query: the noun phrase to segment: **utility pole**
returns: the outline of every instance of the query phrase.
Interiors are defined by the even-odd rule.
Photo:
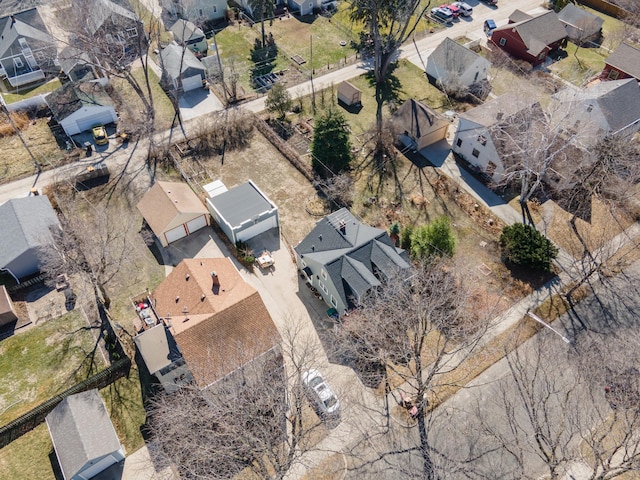
[[[313,64],[313,48],[312,35],[310,35],[310,61],[311,73],[310,80],[312,92],[312,108],[315,116],[316,111],[315,94],[313,80],[314,69]]]
[[[550,330],[557,335],[560,336],[565,343],[570,344],[570,340],[555,329],[550,325],[544,321],[539,317],[533,313],[531,312],[527,312],[527,315],[534,320]]]
[[[229,103],[227,94],[227,90],[224,78],[224,74],[219,53],[217,44],[215,28],[212,29],[213,35],[214,44],[216,51],[217,60],[218,66],[220,73],[222,85],[223,90],[225,99],[225,108],[228,108]]]

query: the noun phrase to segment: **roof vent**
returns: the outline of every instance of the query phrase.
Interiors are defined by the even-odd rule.
[[[180,299],[180,297],[178,296],[175,297],[175,302],[178,303]]]
[[[188,313],[188,307],[186,306],[184,306],[182,310],[183,313],[186,314]]]
[[[504,116],[504,112],[503,111],[499,111],[496,116],[497,120],[502,120]]]
[[[312,252],[316,251],[315,250],[315,245],[312,245],[311,248]]]
[[[346,233],[346,224],[344,220],[340,220],[339,223],[339,230],[341,234],[345,235]]]
[[[187,281],[189,281],[190,277],[190,275],[188,274],[186,274],[185,279]]]
[[[322,237],[323,238],[321,233],[319,236],[319,240],[322,241]]]
[[[204,301],[206,297],[205,294],[203,294],[201,295],[201,299],[202,303]]]

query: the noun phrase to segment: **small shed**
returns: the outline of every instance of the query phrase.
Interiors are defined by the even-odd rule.
[[[338,87],[338,101],[342,103],[347,106],[357,106],[361,104],[361,98],[362,92],[356,87],[348,81],[343,81]]]
[[[165,246],[209,225],[209,212],[203,203],[187,184],[179,182],[156,182],[152,188],[146,193],[137,205],[138,209],[151,229],[158,238],[161,244]]]
[[[8,324],[17,320],[18,318],[13,303],[5,286],[1,284],[0,289],[0,327]]]
[[[278,210],[275,204],[250,180],[245,183],[206,199],[207,206],[212,216],[234,245],[239,241],[246,241],[273,228],[279,228]]]
[[[65,480],[87,480],[94,477],[108,468],[125,459],[125,454],[104,404],[97,389],[87,391],[69,396],[57,405],[46,417],[46,422],[56,455]]]

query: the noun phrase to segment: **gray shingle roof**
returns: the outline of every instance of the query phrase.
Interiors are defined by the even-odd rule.
[[[174,39],[179,43],[186,42],[194,38],[204,37],[203,31],[193,23],[191,21],[180,19],[171,26],[170,30],[174,35]]]
[[[485,63],[490,65],[490,62],[476,53],[451,39],[447,37],[436,48],[429,56],[429,61],[433,61],[448,74],[452,76],[462,76],[479,58]]]
[[[261,193],[251,182],[247,182],[231,189],[221,194],[215,196],[209,200],[222,215],[229,224],[233,226],[238,226],[256,216],[262,214],[275,208]]]
[[[206,70],[204,66],[191,51],[175,44],[170,44],[161,51],[160,54],[162,65],[167,76],[172,79],[178,79],[180,75],[190,69],[198,70],[205,72]],[[184,58],[182,58],[183,52],[184,50]]]
[[[12,20],[11,16],[0,18],[0,31],[2,34],[0,41],[0,58],[4,58],[8,52],[6,51],[13,46],[18,37],[26,38],[32,50],[42,47],[55,45],[54,40],[49,33],[43,21],[36,8],[32,8],[21,12],[15,13]]]
[[[520,111],[530,107],[537,102],[530,96],[524,96],[518,93],[507,93],[496,98],[479,106],[460,114],[460,118],[466,119],[483,126],[490,127],[497,124]]]
[[[640,49],[632,46],[626,43],[622,43],[606,60],[606,64],[611,66],[632,76],[638,80],[640,80]]]
[[[613,133],[630,125],[640,119],[640,87],[634,78],[614,81],[603,81],[585,89],[575,90],[569,88],[556,93],[553,97],[561,102],[572,104],[571,109],[588,108],[589,104],[594,103],[598,105],[599,111],[608,124],[608,131]],[[580,111],[574,112],[579,115]]]
[[[588,11],[573,4],[569,3],[557,14],[558,18],[561,22],[583,31],[583,39],[597,33],[602,27],[604,20],[600,17]]]
[[[376,272],[387,278],[392,276],[399,270],[409,268],[408,259],[403,251],[394,247],[387,233],[383,230],[363,224],[345,208],[324,217],[295,249],[296,253],[323,265],[336,288],[338,294],[345,305],[350,304],[348,297],[352,292],[361,296],[373,287],[380,285],[380,281],[376,276]],[[342,225],[344,226],[344,233],[339,232]]]
[[[58,219],[47,196],[41,195],[10,200],[0,206],[0,247],[0,268],[2,268],[31,248],[37,248],[50,242],[51,238],[49,227],[55,225],[59,225]]]
[[[84,107],[89,106],[114,106],[113,101],[102,85],[97,82],[79,82],[75,83],[68,83],[60,87],[45,97],[47,103],[56,119],[61,121],[70,115]]]
[[[86,24],[91,34],[95,34],[103,25],[107,20],[113,16],[120,17],[127,22],[132,24],[136,22],[137,16],[131,11],[131,6],[127,0],[118,0],[114,1],[110,0],[92,0],[97,3],[87,12]]]
[[[95,389],[67,397],[47,415],[46,421],[59,463],[66,479],[70,479],[92,460],[99,459],[120,449],[121,446],[104,404],[97,390]]]
[[[561,22],[559,21],[555,12],[550,11],[535,17],[506,25],[495,29],[494,32],[504,30],[515,29],[518,33],[525,44],[530,54],[536,56],[548,46],[568,36]]]
[[[418,139],[430,132],[430,130],[440,119],[439,115],[430,107],[420,102],[413,99],[408,99],[393,115],[392,121],[401,129],[407,131],[412,138]]]

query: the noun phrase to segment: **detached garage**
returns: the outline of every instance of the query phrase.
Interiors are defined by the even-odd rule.
[[[63,476],[65,480],[87,480],[97,475],[125,458],[125,453],[97,389],[87,391],[69,396],[60,402],[46,417],[46,422],[53,445]]]
[[[203,87],[203,82],[206,77],[206,68],[190,50],[175,44],[170,44],[160,52],[161,64],[163,68],[163,79],[164,84],[175,90],[180,90],[180,85],[183,91],[188,91]]]
[[[137,206],[145,220],[160,242],[164,246],[183,238],[209,225],[209,212],[199,198],[187,184],[178,182],[156,182],[154,186],[146,193]]]
[[[209,189],[205,185],[205,190],[218,193],[207,199],[207,205],[211,215],[233,244],[239,241],[244,242],[270,229],[279,227],[278,209],[268,198],[250,179],[248,182],[227,190],[221,188]]]
[[[45,100],[57,122],[61,125],[67,135],[75,135],[100,124],[104,125],[117,122],[118,118],[111,98],[99,82],[79,82],[66,84],[46,96]]]

